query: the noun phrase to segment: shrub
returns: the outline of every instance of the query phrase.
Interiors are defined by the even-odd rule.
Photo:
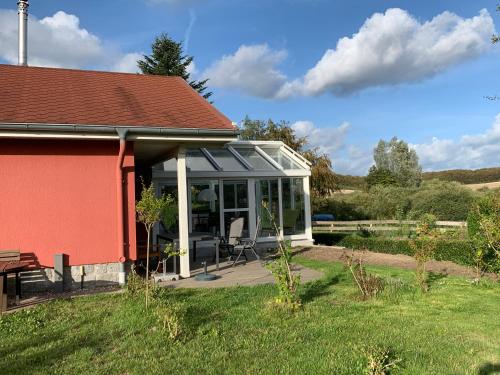
[[[184,321],[187,310],[184,304],[180,303],[169,303],[165,304],[158,304],[155,310],[157,316],[162,325],[163,330],[168,333],[168,337],[172,340],[176,340],[180,338],[183,333]]]
[[[468,226],[469,236],[473,245],[477,271],[479,277],[483,271],[500,272],[500,194],[494,193],[485,196],[477,200],[470,211],[468,218]]]
[[[398,363],[401,362],[401,359],[396,357],[393,352],[389,349],[384,347],[373,346],[364,349],[363,351],[367,359],[367,363],[366,367],[365,374],[370,375],[385,375],[390,373],[394,369],[398,368]]]
[[[340,241],[337,245],[356,250],[368,250],[381,253],[396,254],[401,254],[415,256],[414,251],[410,245],[411,240],[407,239],[382,237],[362,237],[355,234],[347,236]],[[434,255],[434,260],[442,260],[451,261],[458,264],[469,266],[474,266],[475,262],[471,244],[471,241],[441,239],[436,240],[436,249]]]
[[[423,214],[430,213],[436,216],[438,220],[449,220],[460,221],[466,219],[470,208],[474,200],[474,192],[459,183],[453,182],[446,182],[437,180],[425,181],[419,190],[412,195],[411,200],[411,204],[412,208],[409,214],[410,218],[418,218]]]
[[[363,212],[361,208],[351,201],[347,194],[339,194],[329,198],[313,198],[312,203],[312,211],[315,213],[326,213],[333,214],[336,220],[360,220],[369,219],[366,213]]]
[[[138,294],[143,292],[145,290],[147,281],[139,275],[137,274],[135,265],[133,265],[131,271],[128,276],[127,279],[126,290],[129,295],[134,296]]]
[[[346,237],[350,235],[350,233],[336,232],[331,233],[323,232],[325,233],[318,232],[317,233],[313,233],[313,237],[315,244],[324,245],[329,246],[336,245],[342,240]]]
[[[461,221],[466,219],[469,210],[476,196],[484,193],[474,192],[459,183],[433,180],[426,181],[418,188],[405,188],[394,186],[386,186],[378,185],[374,186],[367,191],[359,191],[349,194],[337,194],[328,198],[314,199],[312,205],[313,213],[329,213],[334,215],[337,220],[361,220],[370,219],[374,220],[389,219],[419,218],[423,213],[432,213],[440,220],[452,220]]]
[[[362,258],[354,259],[354,257],[346,254],[344,258],[345,264],[350,271],[361,295],[365,299],[376,297],[379,293],[383,291],[385,284],[383,279],[377,276],[367,273],[365,268],[362,263]]]

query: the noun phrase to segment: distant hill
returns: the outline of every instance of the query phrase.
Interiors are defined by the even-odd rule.
[[[480,184],[500,181],[500,167],[496,167],[494,168],[486,168],[474,170],[459,169],[453,170],[448,170],[433,172],[423,172],[423,178],[425,180],[438,179],[448,181],[454,181],[466,184]],[[337,175],[340,188],[344,189],[361,190],[365,185],[365,176]]]
[[[454,181],[459,182],[465,184],[476,184],[493,182],[500,181],[500,166],[495,168],[486,168],[474,170],[464,170],[460,169],[452,170],[447,170],[435,172],[425,172],[423,175],[424,180],[435,179],[450,181]]]

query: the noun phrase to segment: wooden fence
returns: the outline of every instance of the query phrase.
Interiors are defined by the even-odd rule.
[[[361,220],[359,221],[313,221],[312,226],[313,232],[355,232],[364,229],[372,231],[396,231],[405,227],[410,229],[414,229],[419,221],[405,220],[401,221],[397,220]],[[466,228],[467,226],[466,222],[454,221],[437,221],[436,223],[437,227],[443,230],[458,229]]]

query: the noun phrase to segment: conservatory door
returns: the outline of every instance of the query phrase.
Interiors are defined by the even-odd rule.
[[[229,234],[229,229],[232,221],[237,218],[244,217],[244,224],[243,237],[248,237],[249,233],[249,215],[248,192],[248,182],[245,180],[223,180],[223,223],[225,236]]]

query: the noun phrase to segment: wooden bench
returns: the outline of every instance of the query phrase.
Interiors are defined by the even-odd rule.
[[[0,314],[7,309],[7,275],[14,273],[16,281],[16,303],[19,303],[21,296],[21,287],[19,273],[26,267],[28,263],[21,260],[21,254],[19,250],[0,250]]]

